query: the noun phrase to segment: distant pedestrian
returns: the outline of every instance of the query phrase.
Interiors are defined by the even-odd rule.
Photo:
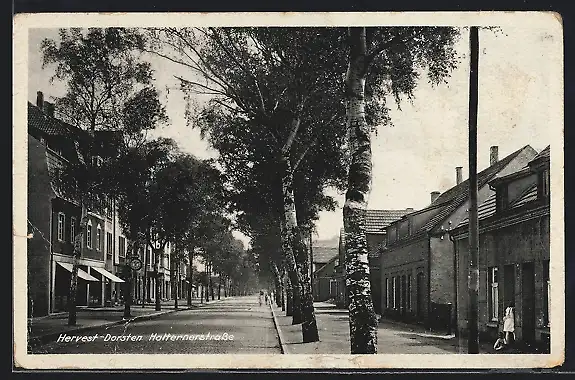
[[[505,314],[503,318],[503,331],[505,335],[505,344],[508,345],[512,344],[515,340],[515,336],[514,329],[515,331],[514,316],[514,306],[511,302],[506,309]]]
[[[259,301],[259,305],[262,306],[263,296],[263,291],[260,291],[258,299]]]
[[[265,293],[264,298],[265,296],[265,304],[268,305],[268,293]]]

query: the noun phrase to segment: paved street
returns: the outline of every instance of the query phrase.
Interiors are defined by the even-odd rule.
[[[131,323],[105,328],[98,328],[75,334],[69,333],[68,341],[53,342],[34,348],[31,353],[37,354],[46,353],[54,354],[58,353],[129,354],[201,354],[252,353],[256,354],[271,353],[281,354],[277,333],[274,326],[269,306],[259,306],[256,295],[247,297],[236,297],[214,302],[192,310],[187,310],[164,315],[153,320]]]
[[[349,320],[347,310],[337,308],[333,305],[325,302],[314,303],[319,332],[320,341],[302,344],[301,325],[291,325],[292,317],[287,317],[280,308],[274,306],[275,314],[280,328],[284,346],[288,354],[349,354],[350,350]],[[385,320],[381,320],[378,326],[378,354],[452,354],[465,353],[465,342],[461,342],[452,335],[447,335],[443,333],[431,332],[420,326],[401,323]],[[498,352],[492,349],[492,342],[483,342],[480,346],[481,353],[509,353],[509,350]]]

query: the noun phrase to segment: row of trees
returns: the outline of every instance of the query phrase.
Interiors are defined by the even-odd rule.
[[[346,239],[346,283],[350,299],[351,353],[375,353],[377,345],[376,318],[371,300],[365,229],[365,215],[371,180],[371,134],[378,126],[391,124],[388,110],[390,100],[399,106],[404,98],[411,99],[423,69],[432,83],[437,84],[447,79],[457,62],[454,46],[459,30],[445,27],[301,28],[165,28],[145,30],[145,49],[188,69],[189,75],[177,78],[188,99],[201,94],[209,99],[197,110],[186,109],[190,124],[200,129],[219,154],[219,163],[224,169],[232,188],[232,206],[238,217],[238,225],[251,239],[262,269],[268,268],[280,295],[286,287],[287,313],[293,315],[293,323],[302,323],[303,343],[319,340],[313,305],[306,238],[314,229],[320,210],[334,210],[335,201],[323,193],[328,186],[346,193],[343,217]]]
[[[61,30],[59,41],[47,39],[42,42],[43,65],[56,65],[54,80],[64,81],[68,89],[66,95],[56,100],[56,117],[87,132],[85,137],[81,132],[77,152],[78,160],[71,162],[60,170],[55,179],[59,188],[70,198],[77,200],[81,207],[82,217],[80,230],[75,238],[74,262],[70,288],[69,324],[76,324],[76,302],[78,267],[88,210],[102,212],[107,199],[113,199],[123,233],[128,239],[127,260],[141,250],[151,249],[155,277],[159,280],[159,268],[166,245],[171,243],[173,268],[178,272],[181,262],[187,263],[192,272],[195,249],[200,248],[209,273],[216,272],[227,281],[228,287],[237,286],[254,272],[253,266],[241,242],[233,237],[227,209],[228,197],[224,186],[225,178],[212,161],[202,160],[180,151],[173,140],[164,138],[150,139],[146,133],[169,121],[153,82],[153,74],[149,64],[142,60],[143,38],[136,30],[110,28],[82,30],[78,29]],[[128,269],[125,305],[125,317],[130,316],[132,271]],[[156,281],[155,295],[156,309],[161,310],[160,281]],[[191,285],[186,300],[191,304]]]
[[[186,115],[191,126],[199,129],[219,155],[217,162],[225,174],[226,198],[237,227],[252,239],[252,250],[258,261],[259,270],[269,270],[279,294],[286,294],[287,312],[293,315],[293,323],[301,323],[303,342],[317,341],[319,337],[314,311],[306,240],[312,233],[320,211],[335,209],[335,200],[325,194],[326,188],[332,187],[346,193],[343,213],[346,247],[346,284],[349,296],[351,353],[375,353],[377,345],[376,320],[371,298],[365,229],[365,212],[371,185],[371,133],[380,126],[391,124],[389,109],[391,102],[399,106],[404,99],[411,99],[421,75],[425,72],[432,83],[438,84],[446,80],[458,62],[454,47],[459,31],[450,27],[249,28],[163,28],[139,30],[109,29],[98,32],[123,54],[133,51],[153,53],[188,70],[187,75],[176,78],[187,100]],[[135,100],[136,118],[116,118],[119,125],[130,119],[129,136],[137,135],[161,119],[160,107],[155,97],[145,108]],[[136,60],[126,60],[121,68],[136,78],[149,80],[149,66]],[[155,226],[154,241],[168,241],[183,232]],[[73,30],[69,37],[71,49],[76,49],[83,36]],[[82,74],[89,77],[97,66],[91,68],[80,58]],[[200,94],[207,100],[194,109],[190,106]],[[69,103],[92,104],[83,97],[68,99]],[[139,215],[137,220],[153,220],[157,216],[155,210],[153,215]],[[107,67],[120,61],[115,58],[98,64]],[[82,82],[76,86],[89,92],[94,88]],[[104,99],[117,93],[104,88]],[[58,73],[64,76],[68,71],[61,68]],[[120,112],[129,112],[130,107],[120,108]],[[122,88],[122,95],[131,93]],[[160,220],[163,209],[157,212]]]

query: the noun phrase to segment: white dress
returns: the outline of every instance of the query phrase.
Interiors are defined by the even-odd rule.
[[[506,332],[514,332],[514,312],[512,307],[507,307],[505,312],[504,321],[503,331]]]

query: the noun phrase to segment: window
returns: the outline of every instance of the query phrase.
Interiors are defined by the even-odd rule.
[[[544,198],[549,196],[550,192],[550,183],[549,170],[545,170],[539,173],[538,184],[538,198]]]
[[[411,274],[408,274],[407,277],[407,287],[406,298],[407,310],[410,311],[411,311]]]
[[[107,218],[111,219],[113,216],[113,203],[112,199],[108,198],[106,201],[106,214]]]
[[[107,232],[106,237],[106,250],[108,259],[110,259],[112,258],[113,248],[113,236],[111,232]]]
[[[337,286],[336,280],[332,279],[330,279],[330,285],[329,283],[330,289],[330,297],[334,297],[337,295],[337,291],[336,284]]]
[[[120,236],[119,239],[119,256],[123,258],[126,255],[125,250],[126,246],[125,245],[125,237]]]
[[[65,214],[61,212],[58,213],[57,231],[57,235],[58,241],[64,241],[65,237]]]
[[[386,308],[390,308],[391,290],[391,282],[389,278],[386,278],[386,305],[385,303]]]
[[[70,243],[74,244],[76,232],[75,231],[76,219],[75,217],[71,217],[70,220]]]
[[[490,267],[489,270],[489,311],[490,319],[493,321],[498,321],[499,292],[498,289],[498,267]]]
[[[507,208],[508,198],[508,189],[507,185],[502,185],[496,189],[496,207],[498,211],[502,211],[506,209]]]
[[[393,291],[392,308],[395,309],[397,308],[398,304],[398,294],[399,290],[398,281],[399,280],[398,276],[394,276],[393,279]]]
[[[92,247],[92,225],[91,221],[88,221],[86,229],[86,244],[87,248],[91,249]]]
[[[545,260],[543,263],[543,281],[544,285],[543,294],[544,300],[543,304],[544,312],[544,322],[549,328],[550,324],[550,313],[551,309],[550,298],[550,285],[549,260]]]
[[[101,251],[102,249],[102,230],[100,225],[98,223],[97,227],[96,240],[96,250]]]

